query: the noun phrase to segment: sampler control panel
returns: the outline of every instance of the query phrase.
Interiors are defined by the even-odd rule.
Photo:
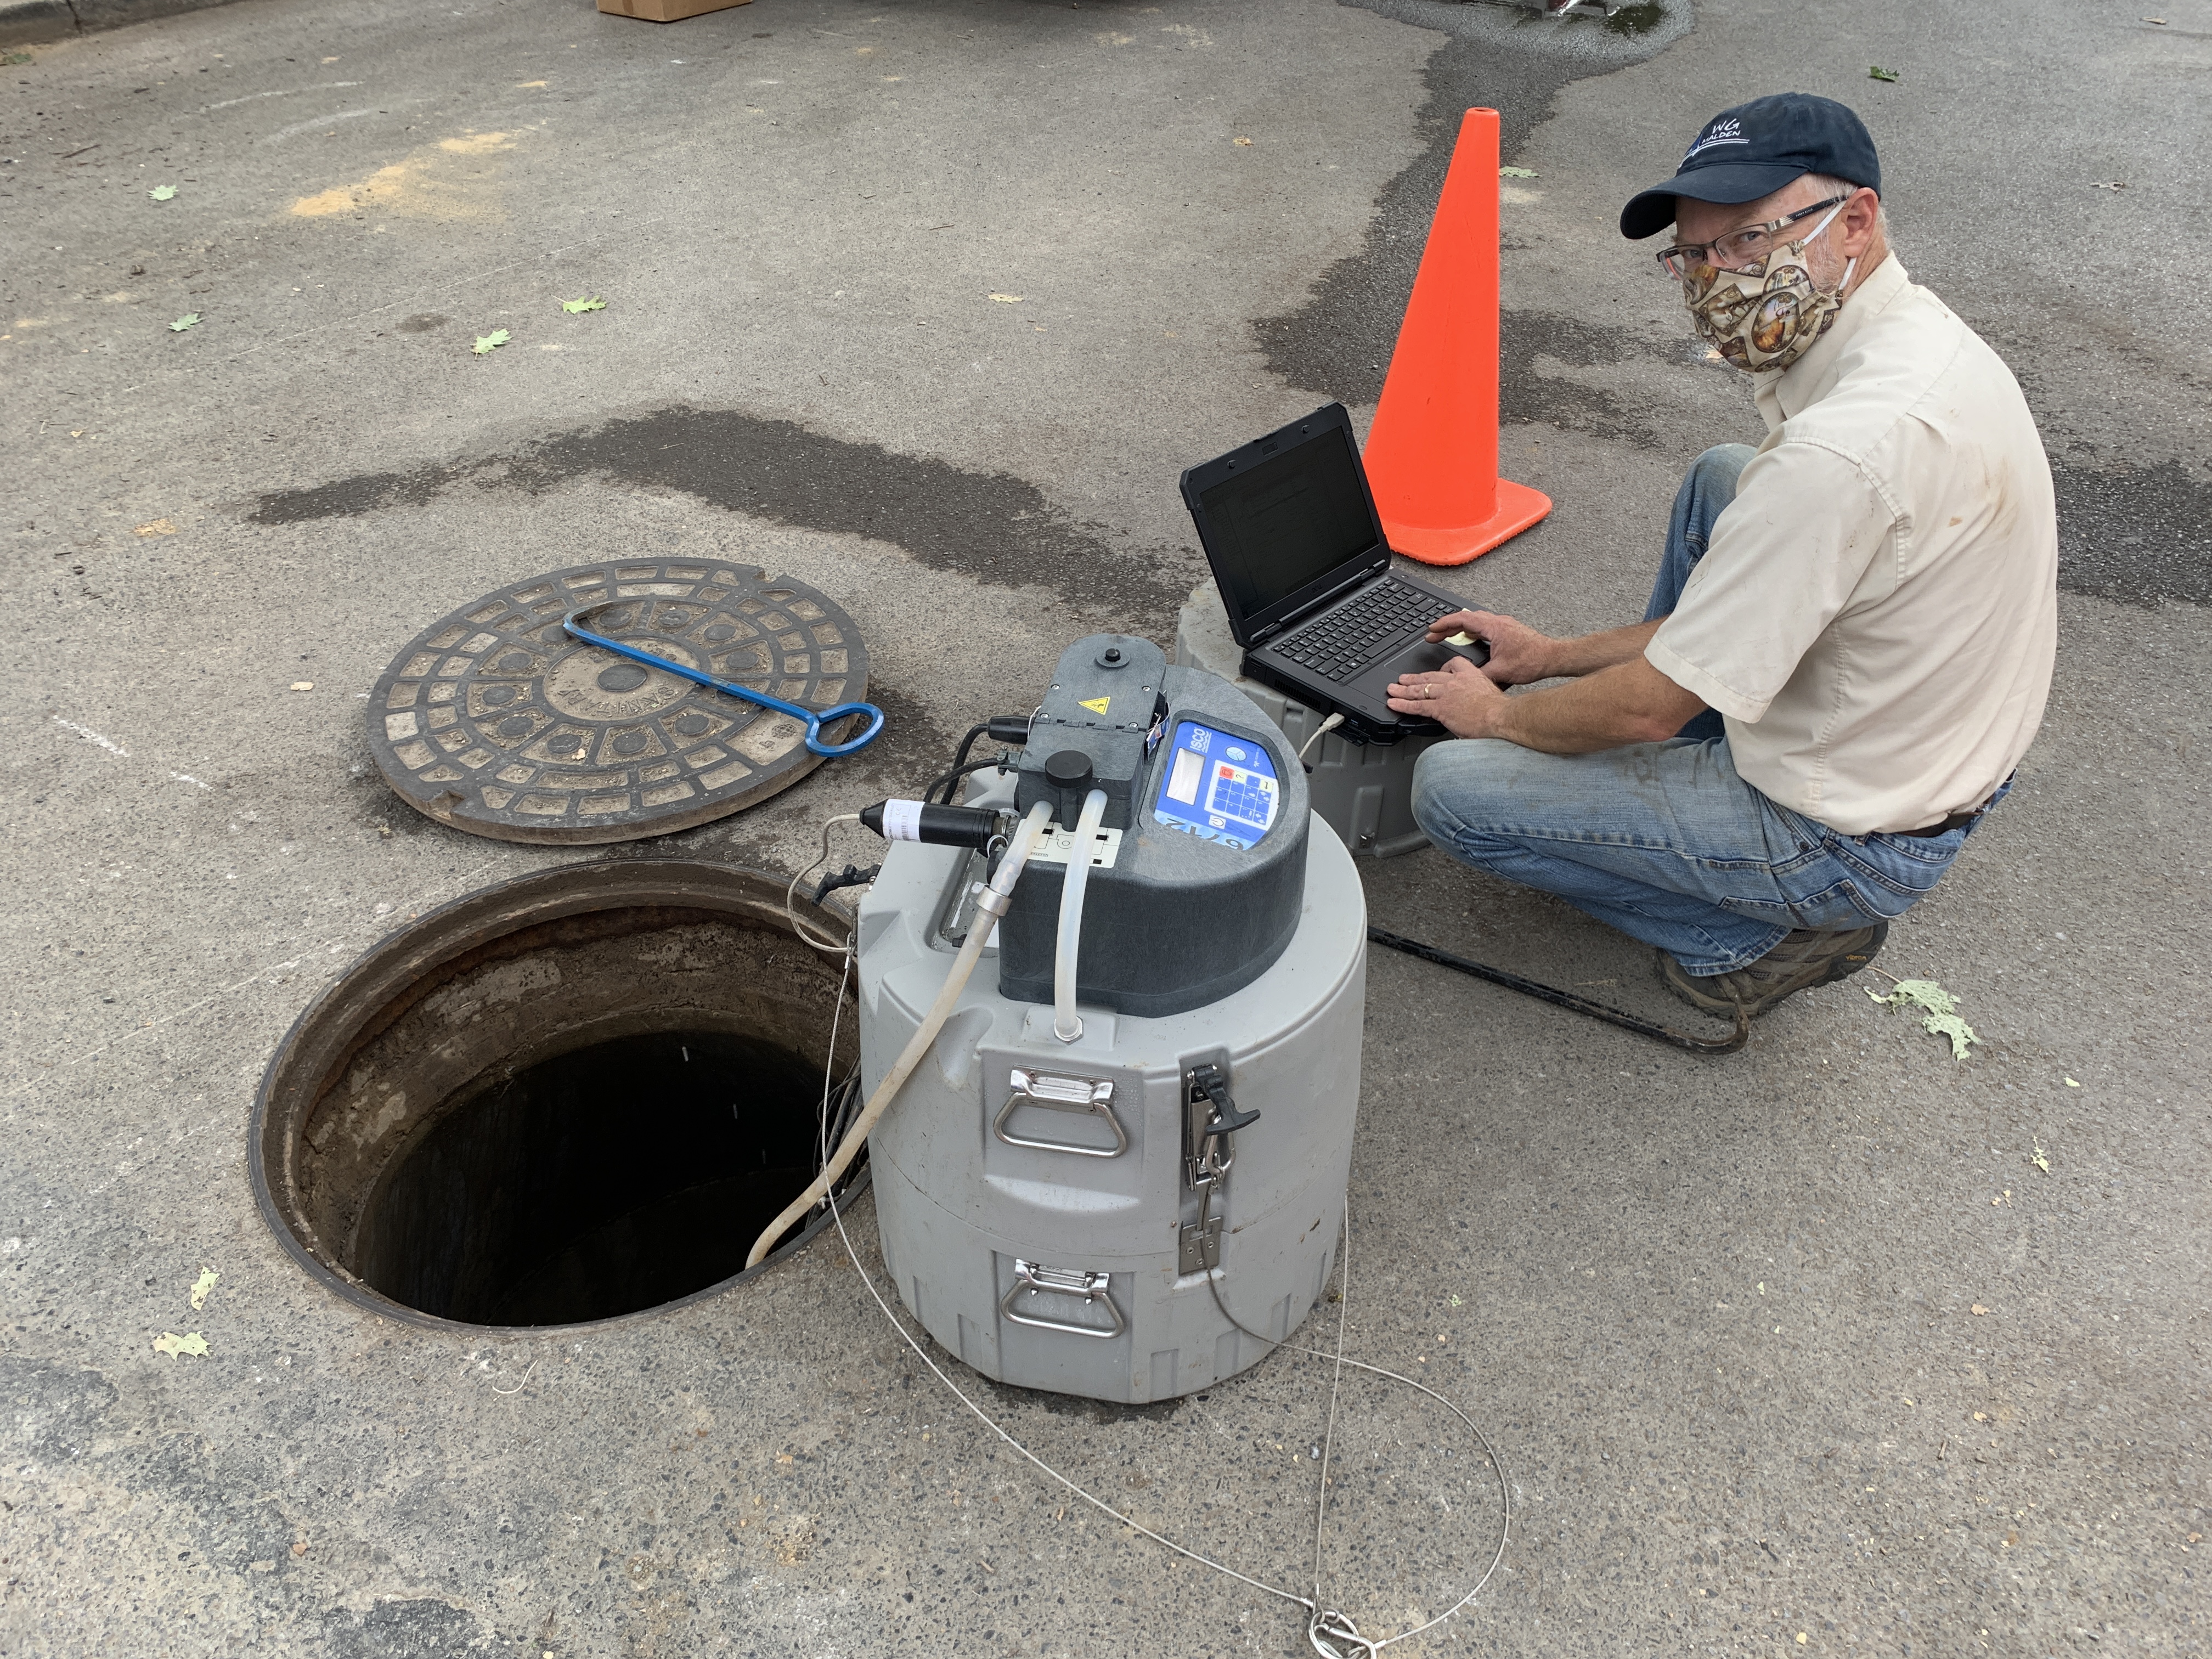
[[[1255,845],[1273,824],[1280,808],[1281,785],[1267,750],[1255,741],[1188,720],[1178,721],[1152,813],[1156,823],[1236,849],[1248,849]]]

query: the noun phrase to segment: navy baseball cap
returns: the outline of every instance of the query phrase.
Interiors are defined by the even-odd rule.
[[[1842,103],[1813,94],[1790,93],[1760,98],[1723,112],[1708,122],[1691,145],[1674,179],[1635,195],[1622,210],[1620,225],[1624,236],[1638,240],[1650,237],[1674,222],[1676,197],[1732,205],[1759,200],[1809,173],[1832,176],[1880,192],[1880,169],[1873,139],[1860,118]]]

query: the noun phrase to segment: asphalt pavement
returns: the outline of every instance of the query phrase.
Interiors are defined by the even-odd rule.
[[[628,850],[789,872],[811,858],[817,824],[935,772],[972,720],[1028,705],[1066,641],[1104,628],[1168,639],[1201,572],[1176,473],[1330,398],[1370,416],[1460,109],[1498,107],[1506,152],[1503,470],[1557,502],[1538,529],[1445,579],[1478,603],[1562,633],[1639,616],[1675,482],[1696,453],[1758,431],[1747,387],[1690,344],[1674,299],[1613,221],[1715,110],[1782,88],[1841,97],[1874,129],[1901,258],[2007,356],[2042,422],[2064,514],[2057,684],[2019,787],[1892,939],[1882,966],[1948,987],[1983,1041],[1968,1060],[1848,982],[1793,1000],[1732,1058],[1686,1055],[1386,952],[1372,961],[1346,1316],[1352,1352],[1451,1392],[1496,1445],[1505,1491],[1450,1420],[1389,1383],[1347,1380],[1322,1590],[1376,1637],[1421,1624],[1503,1558],[1472,1605],[1395,1653],[2203,1654],[2209,1629],[2205,1037],[2212,522],[2203,165],[2212,1],[1662,1],[1569,21],[1431,0],[765,0],[664,27],[538,0],[246,0],[32,51],[4,75],[6,596],[7,1042],[0,1069],[2,1648],[22,1655],[1288,1655],[1309,1650],[1297,1608],[1073,1506],[904,1354],[831,1235],[710,1301],[559,1338],[420,1330],[331,1297],[278,1248],[247,1187],[253,1090],[292,1020],[371,943],[464,891],[586,854],[474,839],[420,817],[383,786],[363,734],[368,689],[428,621],[532,573],[620,555],[741,558],[838,595],[866,636],[886,738],[739,817]],[[1306,1593],[1326,1368],[1281,1355],[1203,1397],[1127,1410],[980,1387],[1011,1432],[1143,1522],[1269,1583]],[[1671,1020],[1641,947],[1426,852],[1363,866],[1375,921]]]

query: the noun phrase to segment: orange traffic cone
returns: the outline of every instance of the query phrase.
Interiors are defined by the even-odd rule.
[[[1463,565],[1540,520],[1553,505],[1545,494],[1498,477],[1499,117],[1494,109],[1471,109],[1465,115],[1364,453],[1365,471],[1392,549],[1432,566]]]

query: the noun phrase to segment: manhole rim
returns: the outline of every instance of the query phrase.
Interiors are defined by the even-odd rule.
[[[462,1334],[542,1336],[610,1329],[667,1315],[711,1299],[785,1261],[807,1246],[834,1218],[827,1210],[754,1267],[674,1299],[605,1319],[556,1325],[500,1326],[453,1320],[424,1312],[384,1295],[331,1261],[304,1240],[269,1179],[270,1135],[283,1133],[288,1158],[297,1144],[297,1119],[277,1097],[298,1091],[301,1074],[319,1087],[306,1112],[371,1032],[370,1026],[407,988],[444,963],[512,933],[570,917],[657,905],[720,911],[793,936],[781,897],[789,878],[740,866],[635,856],[579,861],[527,873],[472,890],[419,915],[362,952],[296,1016],[263,1068],[249,1117],[246,1163],[255,1206],[281,1249],[317,1284],[365,1311],[411,1327]],[[799,918],[833,935],[849,930],[849,920],[795,894],[790,904]],[[847,1210],[870,1188],[873,1174],[864,1152],[837,1202]],[[301,1068],[304,1042],[322,1038],[322,1057]],[[845,995],[856,1003],[858,988],[848,983]]]

